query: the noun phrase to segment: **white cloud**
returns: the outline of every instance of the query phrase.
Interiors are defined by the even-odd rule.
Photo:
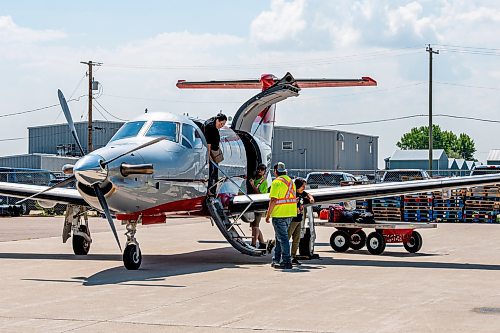
[[[25,44],[30,43],[44,42],[63,39],[67,37],[66,33],[62,31],[46,29],[42,30],[36,30],[28,28],[18,26],[13,20],[10,16],[0,16],[0,42],[6,43],[10,42],[21,43]]]
[[[307,24],[303,17],[303,13],[305,8],[305,0],[297,0],[290,2],[283,0],[271,0],[271,10],[263,12],[256,17],[251,24],[251,39],[258,43],[271,43],[295,39],[299,33],[305,29]]]

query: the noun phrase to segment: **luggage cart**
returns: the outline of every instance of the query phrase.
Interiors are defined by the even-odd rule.
[[[387,243],[402,243],[407,251],[411,253],[416,253],[422,248],[422,236],[414,229],[426,229],[437,228],[437,223],[413,223],[405,222],[381,221],[373,223],[344,223],[315,221],[314,226],[324,226],[333,227],[337,229],[330,237],[330,244],[333,250],[340,252],[345,252],[350,248],[356,250],[360,250],[366,245],[368,251],[374,255],[379,255],[383,253]],[[367,236],[363,229],[369,228],[376,229]]]

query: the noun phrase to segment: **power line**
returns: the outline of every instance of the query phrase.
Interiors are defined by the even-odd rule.
[[[136,69],[157,70],[185,70],[189,69],[204,70],[226,69],[230,70],[243,68],[247,69],[260,68],[264,65],[269,66],[278,66],[282,67],[289,66],[294,66],[302,64],[313,65],[322,65],[343,62],[350,62],[381,57],[385,58],[388,56],[398,56],[416,53],[418,53],[417,49],[422,48],[419,46],[408,46],[394,49],[374,51],[367,53],[358,53],[346,55],[332,56],[320,58],[306,59],[286,61],[282,60],[278,62],[260,63],[235,64],[213,65],[157,65],[159,66],[141,65],[115,64],[106,64],[102,66],[114,68]]]
[[[48,106],[42,107],[35,109],[24,111],[7,114],[0,115],[0,118],[9,117],[9,116],[13,116],[30,113],[40,111],[51,108],[59,106],[61,104],[54,104]]]
[[[127,121],[129,120],[118,117],[106,110],[106,108],[105,108],[96,100],[94,100],[105,112],[114,118],[122,121]]]
[[[338,123],[334,124],[322,125],[311,126],[308,128],[334,127],[337,126],[348,126],[366,124],[378,123],[395,121],[413,118],[424,117],[429,117],[425,114],[416,114],[412,115],[399,117],[388,118],[375,120],[357,122],[347,123]],[[500,123],[500,120],[496,120],[479,118],[474,117],[460,116],[445,114],[434,114],[433,117],[440,117],[460,119],[471,120],[492,123]]]

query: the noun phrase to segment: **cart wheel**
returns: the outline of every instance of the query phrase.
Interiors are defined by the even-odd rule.
[[[403,244],[406,250],[410,253],[415,253],[419,251],[421,249],[422,245],[422,237],[418,232],[414,231],[413,231],[411,236],[409,240]]]
[[[386,244],[383,235],[377,232],[373,232],[368,235],[366,242],[366,245],[369,252],[374,255],[379,255],[383,253],[385,249]]]
[[[358,230],[358,231],[352,234],[351,233],[350,243],[350,247],[355,250],[359,250],[363,248],[365,246],[366,238],[366,233],[362,230]]]
[[[345,252],[349,249],[350,243],[350,236],[346,231],[340,230],[338,230],[333,233],[332,234],[330,238],[330,244],[333,250],[337,252]]]

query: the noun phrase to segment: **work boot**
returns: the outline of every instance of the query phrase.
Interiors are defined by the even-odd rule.
[[[276,269],[293,269],[293,267],[291,263],[283,263],[281,264],[275,264],[273,267]]]

